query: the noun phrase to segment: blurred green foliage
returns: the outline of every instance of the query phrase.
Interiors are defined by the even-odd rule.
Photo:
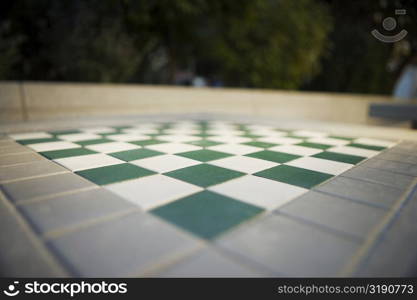
[[[393,46],[378,42],[368,33],[381,21],[375,19],[375,12],[384,14],[393,8],[386,1],[292,0],[242,0],[238,1],[216,0],[73,0],[69,1],[51,0],[17,0],[0,2],[0,80],[28,80],[110,82],[130,82],[164,84],[175,83],[178,72],[187,71],[214,80],[220,80],[227,86],[290,89],[302,89],[353,92],[388,93],[397,75],[387,67],[387,63],[393,58],[411,57],[415,51],[413,42],[408,53],[393,50]],[[397,69],[407,60],[400,60]]]

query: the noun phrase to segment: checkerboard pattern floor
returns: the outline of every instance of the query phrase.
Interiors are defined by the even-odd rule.
[[[137,205],[143,209],[204,239],[212,239],[261,213],[275,209],[305,193],[310,189],[351,168],[356,164],[377,154],[396,143],[381,140],[340,136],[308,130],[283,130],[270,125],[243,124],[225,121],[184,121],[180,122],[159,122],[131,124],[127,126],[80,128],[75,130],[22,133],[9,135],[13,139],[77,174]]]

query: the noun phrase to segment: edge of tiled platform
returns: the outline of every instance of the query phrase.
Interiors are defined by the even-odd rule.
[[[317,187],[271,213],[265,213],[223,235],[212,246],[170,225],[158,218],[144,214],[140,209],[128,205],[118,208],[117,212],[102,211],[101,215],[86,215],[83,222],[42,236],[35,233],[39,231],[24,217],[18,203],[8,197],[1,196],[2,228],[9,228],[13,239],[3,234],[0,240],[0,268],[5,276],[160,276],[330,276],[412,276],[415,271],[417,247],[414,243],[407,243],[407,247],[398,247],[403,243],[417,239],[417,229],[412,226],[417,214],[417,159],[415,142],[402,142]],[[49,166],[50,161],[25,147],[0,137],[0,147],[9,148],[9,166],[28,165],[45,161],[29,178],[14,178],[13,182],[39,180],[72,174],[75,180],[71,190],[54,190],[45,195],[37,196],[24,205],[34,204],[38,201],[47,201],[56,197],[71,197],[87,192],[111,193],[100,187],[78,181],[78,175]],[[318,220],[314,212],[309,215],[299,215],[293,205],[307,205],[314,200],[318,207],[327,201],[338,201],[335,210],[340,216],[364,210],[361,221],[344,231],[332,225],[344,219]],[[103,246],[99,239],[104,240],[104,245],[116,245],[121,257],[104,265],[100,264],[104,258],[99,255],[95,261],[84,261],[78,254],[76,246],[72,253],[65,250],[70,246],[87,240],[95,235],[99,241],[86,250],[91,252]],[[126,237],[141,234],[144,239],[150,234],[161,237],[157,241],[147,240],[152,246],[142,253],[138,244],[129,242]],[[285,245],[283,259],[271,261],[267,248],[250,246],[260,241],[272,249],[280,243]],[[131,231],[120,237],[121,228],[127,225],[140,225],[145,227],[143,232]],[[322,248],[313,260],[309,255],[313,252],[309,248],[318,239],[323,241]],[[278,226],[283,229],[283,233],[277,238],[264,234]],[[355,187],[355,194],[346,194],[340,186]],[[377,196],[369,198],[360,196],[372,189]],[[162,250],[167,244],[162,243],[165,238],[171,246],[170,253]],[[122,257],[134,257],[136,265],[126,260]],[[12,249],[32,249],[28,252],[20,252]],[[375,197],[383,199],[383,205],[378,204]],[[108,250],[104,255],[109,255],[113,252]]]

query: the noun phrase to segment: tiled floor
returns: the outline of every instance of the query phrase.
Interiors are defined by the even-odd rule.
[[[372,165],[364,170],[367,176],[363,176],[357,164],[366,165],[368,160],[395,146],[397,142],[361,137],[343,136],[310,130],[290,130],[268,125],[217,120],[207,121],[190,121],[133,123],[122,126],[108,126],[77,128],[66,131],[49,131],[9,134],[10,138],[57,164],[55,168],[37,162],[37,156],[30,152],[14,153],[12,160],[7,153],[0,156],[0,163],[12,161],[10,174],[0,175],[0,184],[5,195],[18,205],[21,212],[35,226],[35,231],[46,239],[49,247],[64,257],[74,274],[90,276],[157,274],[183,274],[184,269],[202,259],[212,258],[239,273],[268,276],[272,274],[300,275],[305,265],[305,275],[319,275],[334,274],[340,266],[336,260],[346,260],[360,245],[359,241],[366,238],[368,234],[402,193],[382,171],[373,175],[372,170],[384,168]],[[177,271],[171,262],[159,272],[152,269],[153,260],[166,265],[168,254],[165,248],[152,253],[151,248],[168,247],[192,252],[189,264],[180,259]],[[87,260],[97,248],[112,247],[136,261],[130,266],[127,258],[116,259],[115,266],[106,265],[109,258],[103,249],[91,262]],[[136,239],[135,230],[122,226],[144,226],[137,235],[154,246],[141,246],[135,241],[126,241],[125,249],[112,243],[122,243],[124,231],[128,238]],[[12,167],[29,162],[28,169],[35,178],[15,182],[22,170]],[[395,180],[406,185],[412,181],[412,174],[397,174]],[[92,233],[100,236],[104,241],[88,242],[88,246],[70,244],[88,241]],[[172,240],[172,244],[152,241],[149,234]],[[108,215],[119,215],[114,221],[100,221]],[[36,178],[46,167],[52,175]],[[121,237],[106,237],[106,231],[119,233]],[[193,254],[202,247],[204,256]],[[395,153],[387,158],[394,165]],[[313,224],[321,230],[312,229],[305,224]],[[88,219],[98,220],[88,226]],[[309,247],[320,247],[312,252]],[[383,181],[383,187],[374,188]],[[282,253],[275,258],[274,251]],[[66,192],[76,189],[80,191],[72,193]],[[220,268],[223,275],[228,272]],[[194,269],[188,274],[196,274]]]

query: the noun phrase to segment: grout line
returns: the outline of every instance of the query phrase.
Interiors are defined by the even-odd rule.
[[[138,207],[129,208],[122,211],[88,220],[84,222],[68,227],[63,228],[48,232],[42,236],[42,239],[46,241],[53,239],[58,238],[63,235],[81,230],[81,229],[89,227],[98,224],[102,223],[132,214],[139,211],[143,211]]]
[[[71,276],[69,272],[59,261],[54,255],[38,237],[24,217],[17,211],[15,206],[8,199],[0,189],[0,200],[8,207],[10,212],[13,216],[16,221],[22,226],[22,230],[26,233],[29,239],[34,245],[38,250],[43,257],[58,271],[64,274],[65,278]]]
[[[56,175],[64,174],[69,173],[68,171],[64,170],[65,171],[54,172],[45,174],[29,176],[27,177],[22,177],[14,179],[4,180],[5,181],[0,181],[0,184],[4,184],[13,183],[21,181],[34,179],[46,177]]]
[[[345,277],[352,276],[354,272],[358,269],[360,265],[365,259],[367,255],[369,255],[372,248],[376,243],[377,241],[389,227],[391,224],[400,213],[401,209],[405,204],[409,198],[409,197],[417,185],[417,177],[411,185],[407,188],[403,194],[396,202],[391,209],[387,214],[374,228],[368,236],[364,243],[358,250],[352,258],[344,268],[340,271],[340,275]]]
[[[98,189],[99,187],[95,185],[85,187],[68,191],[60,192],[47,195],[41,196],[36,197],[25,200],[21,200],[15,201],[16,205],[18,206],[23,205],[40,202],[41,201],[47,200],[61,196],[63,196],[73,194],[80,192],[87,191],[95,189]]]

